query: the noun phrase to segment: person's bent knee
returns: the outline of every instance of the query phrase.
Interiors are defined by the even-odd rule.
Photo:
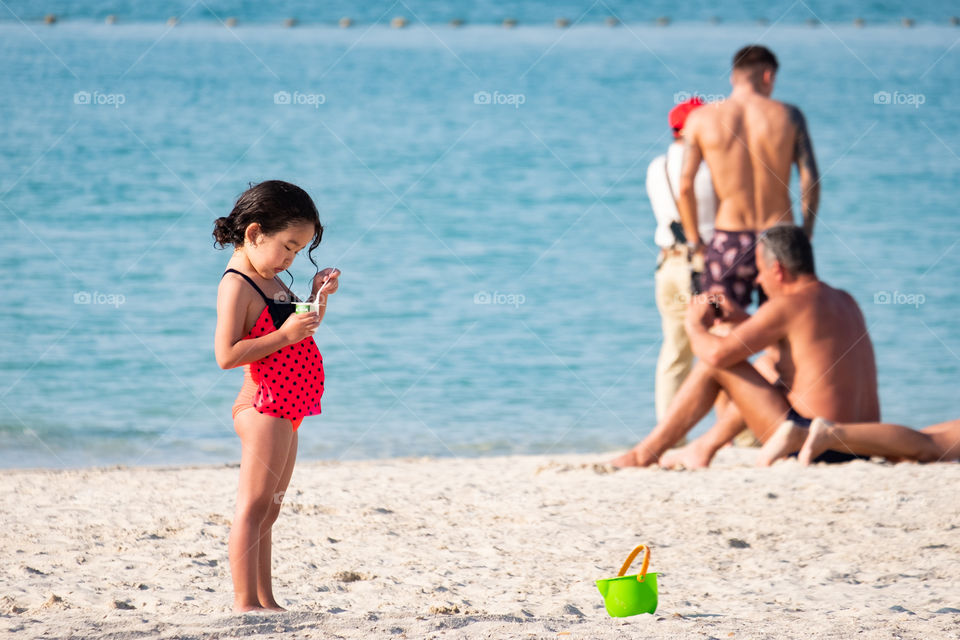
[[[701,371],[713,378],[716,378],[719,373],[727,370],[713,365],[712,365],[702,359],[698,359],[696,366]]]

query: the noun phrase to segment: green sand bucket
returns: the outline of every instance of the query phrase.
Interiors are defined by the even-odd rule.
[[[647,573],[651,551],[644,545],[640,545],[633,549],[622,566],[616,578],[597,580],[596,585],[604,599],[607,612],[611,617],[624,617],[636,615],[643,613],[655,613],[658,604],[657,573]],[[640,574],[626,576],[624,575],[635,558],[641,551],[645,553]]]

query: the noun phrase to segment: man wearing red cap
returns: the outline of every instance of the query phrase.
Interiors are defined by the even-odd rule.
[[[757,233],[778,224],[794,222],[789,187],[792,165],[797,164],[801,185],[802,228],[809,238],[812,234],[819,202],[819,177],[811,142],[803,115],[797,107],[771,99],[778,63],[773,53],[763,46],[749,45],[735,53],[731,75],[732,92],[728,98],[693,112],[685,126],[686,153],[680,184],[679,209],[691,250],[704,254],[705,266],[702,282],[704,290],[723,293],[743,308],[751,302],[756,278],[755,252]],[[709,243],[698,231],[700,215],[695,185],[702,159],[709,165],[719,202],[715,217],[715,231]]]
[[[693,354],[684,325],[694,274],[702,271],[702,259],[697,263],[692,262],[678,207],[680,179],[684,153],[683,130],[688,115],[704,103],[695,97],[677,105],[669,112],[668,121],[675,139],[664,154],[655,158],[647,169],[646,188],[657,223],[654,241],[661,249],[655,278],[657,306],[661,316],[663,340],[657,364],[655,384],[655,403],[658,422],[663,417],[672,399],[693,366]],[[717,201],[708,167],[701,163],[694,179],[694,190],[698,214],[698,236],[709,241],[713,231],[713,217]]]

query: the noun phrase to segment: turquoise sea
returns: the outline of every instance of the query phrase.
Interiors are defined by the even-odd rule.
[[[859,8],[827,2],[723,3],[507,3],[375,2],[358,9],[346,3],[90,2],[9,2],[0,13],[0,119],[0,266],[6,282],[0,336],[0,467],[227,462],[240,458],[229,412],[243,375],[217,369],[212,349],[217,283],[229,255],[212,247],[212,223],[250,183],[277,177],[300,184],[314,197],[327,229],[316,260],[344,271],[318,336],[327,375],[324,415],[306,420],[300,432],[301,459],[600,451],[629,446],[654,424],[653,377],[661,330],[653,298],[654,222],[643,184],[647,165],[670,142],[665,117],[679,95],[725,95],[731,54],[749,41],[767,44],[782,61],[775,97],[800,105],[807,117],[823,177],[821,216],[814,243],[821,278],[850,291],[862,305],[877,351],[884,419],[918,426],[957,417],[960,370],[958,179],[960,172],[960,28],[950,25],[952,3],[863,2]],[[293,288],[302,294],[314,270],[303,256],[292,267]],[[388,27],[396,15],[409,18],[406,30]],[[560,15],[576,23],[568,30],[553,26]],[[349,30],[335,26],[344,14],[356,20]],[[497,26],[507,16],[520,21],[514,30]],[[41,23],[46,12],[60,15],[55,26]],[[603,25],[610,14],[623,20],[617,28]],[[289,30],[281,22],[292,15],[302,22]],[[446,23],[458,16],[468,23],[457,30]],[[657,16],[671,16],[670,26],[655,26]]]

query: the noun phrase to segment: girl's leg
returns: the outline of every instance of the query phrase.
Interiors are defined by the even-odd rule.
[[[881,423],[836,424],[820,419],[815,419],[809,428],[809,432],[798,457],[802,464],[809,464],[827,449],[867,456],[878,456],[893,459],[902,459],[923,462],[932,462],[941,459],[947,452],[938,440],[946,441],[948,437],[938,432],[936,440],[932,434],[921,432],[905,426]],[[944,426],[937,424],[934,428]]]
[[[261,608],[257,592],[257,577],[261,524],[268,514],[283,473],[290,448],[290,443],[293,436],[289,420],[263,415],[251,409],[239,412],[235,419],[235,428],[241,440],[242,450],[236,508],[230,534],[229,545],[230,566],[234,585],[234,611],[238,612]]]
[[[257,595],[260,606],[269,609],[284,610],[275,600],[272,590],[272,573],[271,569],[272,553],[272,527],[279,514],[283,497],[289,483],[295,464],[298,442],[297,432],[293,431],[292,437],[284,468],[275,492],[275,497],[260,527],[260,540],[258,558],[257,589]],[[288,420],[286,428],[291,428]]]

